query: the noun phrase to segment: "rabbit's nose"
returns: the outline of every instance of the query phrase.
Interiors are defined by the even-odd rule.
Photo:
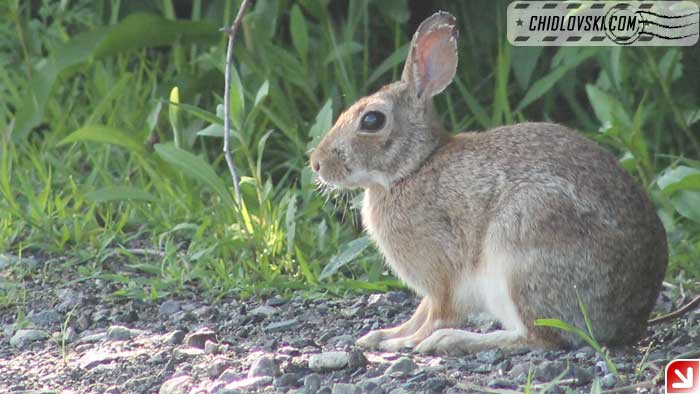
[[[311,157],[310,160],[310,165],[312,169],[314,172],[318,172],[320,169],[320,164],[319,160],[314,157]]]

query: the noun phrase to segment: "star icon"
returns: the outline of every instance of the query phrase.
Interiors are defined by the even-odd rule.
[[[522,27],[523,25],[523,20],[519,18],[520,19],[516,20],[516,23],[518,27]]]

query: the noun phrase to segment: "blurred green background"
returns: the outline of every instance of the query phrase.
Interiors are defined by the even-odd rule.
[[[505,32],[506,2],[476,1],[359,0],[355,1],[257,0],[247,12],[236,44],[232,102],[234,159],[241,173],[244,207],[236,210],[231,182],[221,150],[223,77],[226,37],[218,29],[231,24],[240,1],[6,0],[0,7],[0,307],[22,302],[22,279],[40,276],[44,281],[100,277],[115,285],[117,296],[154,300],[174,293],[197,292],[213,297],[303,290],[310,294],[390,289],[401,286],[381,264],[381,259],[361,230],[356,193],[321,196],[306,165],[308,152],[331,125],[338,113],[358,98],[398,78],[412,33],[421,20],[438,10],[448,10],[458,18],[460,64],[456,80],[435,102],[449,129],[480,130],[527,120],[559,122],[576,129],[610,148],[653,197],[667,230],[672,253],[668,280],[690,286],[700,274],[700,47],[519,48],[508,45]],[[43,269],[38,271],[22,261],[41,261]]]

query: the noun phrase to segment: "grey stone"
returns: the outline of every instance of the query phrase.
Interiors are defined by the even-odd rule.
[[[34,342],[44,340],[48,338],[48,334],[44,331],[32,329],[20,329],[14,334],[10,340],[10,345],[19,348],[23,348],[28,344]]]
[[[90,369],[94,368],[100,364],[109,363],[120,358],[125,355],[121,353],[113,353],[100,350],[89,350],[77,361],[79,368],[84,369]]]
[[[183,375],[166,380],[161,386],[159,390],[159,394],[187,394],[191,383],[191,377],[187,375]]]
[[[496,378],[488,382],[488,387],[497,388],[516,388],[518,384],[510,380],[501,378]]]
[[[220,391],[220,394],[224,394],[229,393],[233,390],[237,390],[246,389],[246,390],[260,388],[270,385],[273,381],[273,378],[269,376],[258,376],[254,377],[251,377],[229,383]]]
[[[438,377],[434,377],[426,380],[423,386],[425,392],[432,393],[440,393],[444,392],[445,388],[450,384],[448,380],[444,378]]]
[[[294,387],[299,385],[300,378],[298,374],[294,373],[287,373],[280,376],[274,380],[274,385],[278,387]]]
[[[544,361],[535,367],[535,369],[533,373],[533,377],[537,380],[547,382],[549,382],[553,380],[563,373],[567,368],[567,364],[563,362],[549,361]]]
[[[270,333],[275,332],[279,332],[288,330],[298,326],[299,320],[295,318],[291,319],[277,322],[273,322],[269,324],[265,327],[265,331]]]
[[[62,318],[60,314],[53,310],[49,309],[48,310],[44,310],[37,313],[34,313],[27,316],[27,320],[28,320],[36,326],[47,327],[60,322]]]
[[[569,374],[574,378],[574,384],[578,386],[585,385],[589,383],[593,380],[593,374],[589,369],[581,367],[577,365],[572,365],[569,370]]]
[[[82,300],[82,296],[77,292],[71,289],[67,288],[58,292],[58,296],[60,303],[56,307],[57,312],[67,312],[76,307],[80,305]]]
[[[323,353],[311,355],[308,362],[309,368],[317,372],[337,370],[347,367],[350,361],[350,355],[346,352],[327,352]]]
[[[220,377],[225,370],[229,367],[231,363],[227,360],[218,358],[211,362],[211,363],[207,368],[207,375],[211,378],[215,379]]]
[[[266,301],[266,304],[272,307],[277,307],[285,304],[289,301],[281,297],[276,296],[271,298]]]
[[[80,343],[93,343],[101,341],[105,339],[106,337],[106,332],[91,332],[87,331],[80,334],[82,335],[78,341]]]
[[[140,330],[132,329],[122,326],[114,325],[107,330],[106,337],[107,340],[128,340],[133,338],[144,332]]]
[[[209,340],[205,341],[204,352],[206,354],[218,354],[220,349],[218,344]]]
[[[232,368],[228,368],[221,373],[217,381],[221,381],[227,383],[227,384],[245,377],[245,375],[243,375],[237,372]]]
[[[355,340],[353,336],[348,334],[334,336],[327,341],[327,344],[334,347],[339,347],[350,346],[354,344]]]
[[[526,376],[528,375],[531,368],[531,363],[529,362],[522,362],[524,363],[520,363],[513,366],[512,367],[508,373],[508,377],[515,378],[522,375]]]
[[[203,327],[192,333],[186,335],[184,341],[186,345],[195,348],[204,349],[206,341],[218,342],[216,338],[216,333],[209,328]]]
[[[600,382],[602,387],[602,388],[609,389],[614,387],[617,383],[617,379],[614,374],[610,373],[609,373],[605,375],[604,375]]]
[[[161,304],[159,308],[159,315],[167,317],[172,315],[180,311],[180,303],[176,301],[172,300],[167,300],[162,303]]]
[[[476,356],[477,360],[491,364],[496,364],[504,360],[504,354],[501,349],[495,348],[497,349],[492,349],[484,351],[478,352]]]
[[[310,394],[314,394],[320,389],[321,385],[321,377],[317,374],[313,373],[306,376],[303,383],[305,390]]]
[[[354,384],[344,383],[335,383],[333,386],[332,390],[332,394],[359,394],[359,390],[358,389]]]
[[[270,317],[277,313],[278,311],[277,309],[271,306],[263,305],[252,309],[249,313],[250,315],[259,316]]]
[[[164,335],[163,338],[163,342],[167,344],[174,345],[178,345],[182,343],[185,337],[185,333],[180,330],[176,330],[171,332]]]
[[[251,366],[248,372],[248,377],[267,376],[271,376],[273,377],[279,375],[279,369],[277,364],[273,358],[267,355],[264,355],[254,361]]]
[[[397,360],[393,362],[385,372],[385,375],[395,378],[402,378],[412,374],[418,367],[418,366],[414,361],[407,357],[402,357]]]
[[[173,353],[174,356],[178,358],[188,358],[200,356],[204,354],[204,350],[202,349],[197,348],[193,348],[189,347],[191,348],[176,348]]]

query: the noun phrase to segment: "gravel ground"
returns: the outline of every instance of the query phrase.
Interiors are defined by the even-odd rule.
[[[602,357],[589,347],[568,351],[522,351],[511,353],[494,350],[458,357],[435,357],[404,353],[367,352],[354,346],[354,340],[369,330],[398,324],[409,317],[419,301],[411,293],[403,292],[310,300],[302,297],[238,300],[226,299],[213,303],[200,299],[164,299],[149,303],[116,298],[110,295],[119,287],[97,279],[69,282],[77,274],[63,273],[59,281],[52,283],[44,275],[26,276],[22,285],[26,291],[24,314],[18,314],[16,308],[0,310],[0,393],[159,393],[163,394],[273,392],[302,393],[468,393],[475,392],[504,393],[524,392],[530,374],[532,392],[590,392],[595,383],[608,392],[662,392],[663,372],[666,361],[680,355],[700,357],[700,310],[696,309],[676,320],[651,327],[647,337],[636,346],[611,350],[609,358],[615,365],[623,381],[613,374]],[[498,324],[482,316],[476,316],[466,327],[479,333],[499,329]],[[657,313],[667,313],[689,298],[671,299],[667,290],[660,296]],[[6,285],[7,267],[0,266],[0,288]]]

